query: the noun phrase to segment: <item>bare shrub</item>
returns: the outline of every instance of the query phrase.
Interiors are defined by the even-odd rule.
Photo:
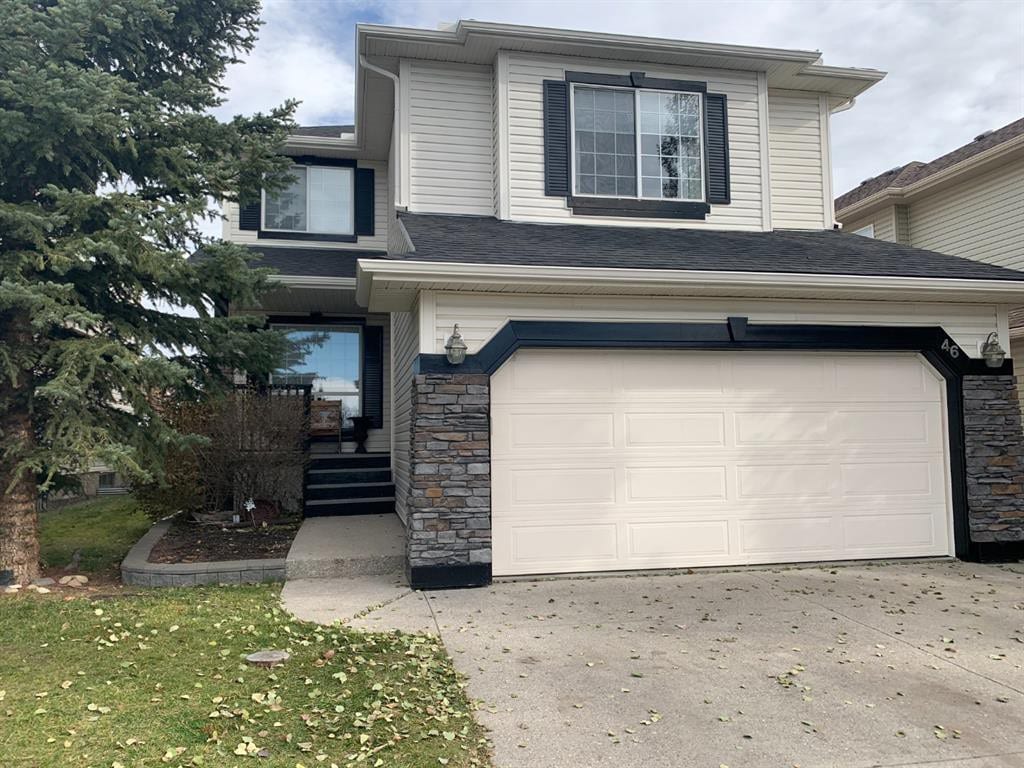
[[[307,460],[308,414],[305,396],[302,390],[261,390],[246,388],[209,402],[174,406],[170,415],[179,431],[198,436],[197,441],[168,460],[164,484],[143,487],[139,493],[140,501],[149,512],[158,516],[180,511],[193,512],[217,512],[229,510],[254,524],[279,514],[298,514],[301,510],[304,471]]]

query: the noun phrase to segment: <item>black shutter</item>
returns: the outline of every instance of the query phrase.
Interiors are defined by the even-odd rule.
[[[383,328],[379,326],[366,325],[363,329],[362,390],[363,398],[363,410],[362,415],[371,419],[370,428],[383,428],[383,411],[384,389],[383,366]]]
[[[709,204],[727,204],[731,202],[728,142],[727,101],[725,94],[706,93],[705,97],[706,115],[707,200]]]
[[[239,212],[239,228],[242,230],[250,230],[255,231],[260,229],[261,211],[261,203],[259,201],[242,205],[241,204]]]
[[[569,173],[569,84],[563,81],[543,81],[543,92],[545,180],[545,195],[566,197],[570,195]]]
[[[375,214],[374,209],[374,170],[369,168],[356,168],[355,173],[355,199],[354,203],[355,209],[355,235],[374,235]]]

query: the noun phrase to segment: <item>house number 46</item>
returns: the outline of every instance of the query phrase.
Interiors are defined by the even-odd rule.
[[[949,354],[950,357],[954,359],[958,358],[960,354],[960,349],[955,343],[951,343],[950,339],[947,338],[942,342],[941,349]]]

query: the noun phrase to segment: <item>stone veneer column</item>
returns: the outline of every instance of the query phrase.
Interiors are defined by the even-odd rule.
[[[964,376],[963,384],[965,451],[970,540],[980,559],[999,559],[1024,557],[1024,437],[1022,433],[1020,404],[1014,377],[1005,375]]]
[[[491,581],[491,561],[489,376],[482,374],[430,373],[414,375],[412,390],[410,488],[407,509],[407,565],[410,584],[418,588],[436,588],[485,585]]]

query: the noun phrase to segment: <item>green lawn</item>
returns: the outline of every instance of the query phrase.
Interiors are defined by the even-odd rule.
[[[40,533],[41,561],[44,567],[63,567],[68,563],[76,549],[81,549],[81,562],[78,572],[89,574],[109,572],[116,569],[130,548],[150,527],[151,521],[137,507],[132,496],[113,496],[99,499],[45,512],[40,515]]]
[[[251,586],[152,591],[103,600],[32,595],[0,596],[0,763],[6,768],[49,766],[116,768],[178,766],[312,768],[317,766],[460,767],[488,765],[488,750],[457,676],[439,641],[428,636],[365,633],[298,622],[280,609],[278,586]],[[286,649],[293,655],[283,668],[265,669],[246,666],[243,655],[262,648]]]

